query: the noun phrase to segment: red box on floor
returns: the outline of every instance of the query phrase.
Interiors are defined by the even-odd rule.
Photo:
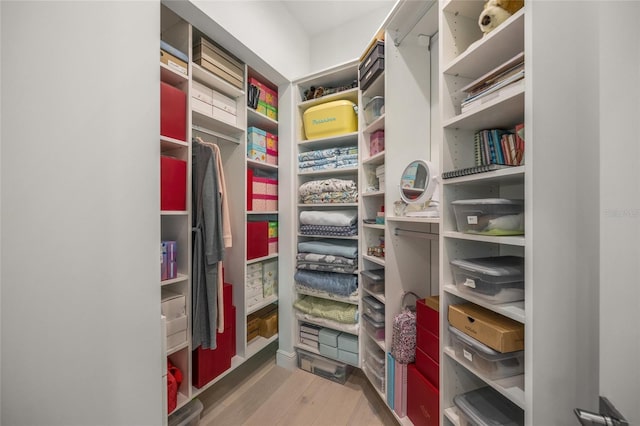
[[[424,327],[435,335],[439,337],[439,302],[437,296],[432,296],[425,299],[419,299],[416,303],[416,323]]]
[[[175,87],[161,81],[161,101],[160,134],[169,137],[184,141],[186,138],[186,93]]]
[[[416,367],[422,375],[432,383],[436,388],[439,388],[439,364],[419,348],[416,348],[415,363]]]
[[[259,221],[255,222],[247,222],[247,260],[267,256],[268,254],[268,221]]]
[[[231,367],[231,363],[232,353],[235,352],[235,307],[230,305],[229,310],[232,315],[233,320],[228,323],[225,322],[225,329],[223,333],[217,333],[216,340],[217,346],[215,350],[208,349],[204,349],[200,346],[192,352],[192,367],[193,385],[197,388],[201,388],[227,370]]]
[[[416,345],[430,357],[434,360],[439,363],[439,338],[431,332],[421,325],[417,325],[416,328],[417,335],[416,336]]]
[[[176,210],[177,211],[186,211],[187,162],[171,157],[165,156],[161,156],[160,170],[161,178],[161,210],[166,211]]]
[[[232,284],[224,283],[223,289],[224,305],[225,312],[224,316],[225,320],[225,328],[227,327],[227,323],[231,325],[231,340],[230,353],[231,357],[236,356],[236,317],[235,319],[236,313],[235,307],[233,304],[233,288]]]
[[[414,426],[439,426],[439,391],[419,372],[414,364],[409,364],[407,374],[407,415]]]

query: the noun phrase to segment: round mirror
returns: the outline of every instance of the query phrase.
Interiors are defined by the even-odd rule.
[[[437,186],[435,168],[431,163],[423,160],[415,160],[406,167],[401,177],[400,190],[401,197],[407,204],[424,203],[430,200]]]

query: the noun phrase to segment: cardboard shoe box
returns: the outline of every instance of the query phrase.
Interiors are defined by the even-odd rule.
[[[463,303],[465,304],[449,305],[448,316],[449,323],[454,327],[488,346],[493,349],[502,353],[524,350],[524,324],[518,322],[472,303]]]

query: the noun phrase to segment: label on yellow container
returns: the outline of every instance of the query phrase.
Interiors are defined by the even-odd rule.
[[[305,136],[309,139],[325,138],[342,134],[355,132],[358,130],[357,109],[357,105],[350,101],[346,100],[339,100],[318,105],[307,109],[303,115]]]

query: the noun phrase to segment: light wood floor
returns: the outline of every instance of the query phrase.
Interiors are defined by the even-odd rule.
[[[332,426],[345,425],[354,426],[399,425],[361,370],[354,369],[344,386],[296,368],[292,372],[275,364],[275,350],[268,348],[232,372],[199,396],[204,406],[199,426],[239,426],[244,425],[269,426],[284,425],[307,426]]]

